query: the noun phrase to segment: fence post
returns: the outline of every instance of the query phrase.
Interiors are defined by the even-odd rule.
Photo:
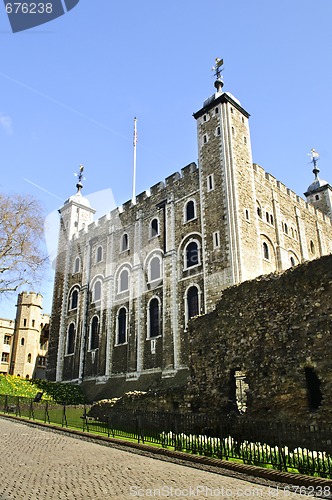
[[[66,413],[66,405],[64,402],[63,407],[62,423],[62,427],[68,427]]]
[[[34,420],[34,415],[33,404],[33,400],[31,397],[30,401],[29,414],[29,421],[30,419]]]

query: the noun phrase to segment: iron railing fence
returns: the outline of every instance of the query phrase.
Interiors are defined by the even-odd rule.
[[[109,409],[108,414],[98,418],[89,415],[90,405],[73,406],[45,401],[36,402],[32,399],[13,396],[0,395],[0,412],[65,427],[80,429],[86,432],[105,435],[109,437],[121,437],[145,443],[150,443],[185,452],[219,458],[225,460],[237,459],[249,464],[275,468],[282,471],[295,472],[323,477],[332,478],[332,428],[317,426],[298,426],[281,422],[253,421],[240,417],[217,419],[204,415],[161,412],[149,412],[130,410]]]

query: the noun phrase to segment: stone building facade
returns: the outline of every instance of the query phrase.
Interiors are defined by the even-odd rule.
[[[5,374],[12,374],[27,379],[35,378],[42,379],[46,378],[46,364],[48,348],[49,330],[49,315],[42,313],[42,295],[37,293],[29,292],[23,292],[18,295],[16,316],[16,320],[0,319],[0,343],[2,356],[1,358],[0,373]]]
[[[191,321],[188,334],[188,357],[190,361],[190,375],[185,400],[191,402],[191,409],[196,412],[220,416],[231,413],[244,414],[246,418],[271,421],[278,420],[301,424],[318,423],[332,425],[332,378],[330,341],[332,333],[332,254],[292,268],[283,273],[260,277],[225,290],[214,311]]]
[[[216,92],[204,102],[203,107],[196,113],[199,166],[192,163],[137,196],[135,202],[129,201],[93,223],[94,211],[82,193],[82,183],[77,183],[77,193],[69,198],[59,210],[61,220],[55,278],[47,375],[49,379],[82,383],[91,399],[118,395],[127,391],[183,383],[188,373],[186,334],[189,319],[212,311],[226,288],[267,273],[283,271],[302,262],[332,253],[332,227],[331,222],[332,188],[315,173],[315,182],[306,190],[306,202],[252,161],[249,122],[249,115],[234,96],[222,90],[223,83],[218,79],[215,84]]]

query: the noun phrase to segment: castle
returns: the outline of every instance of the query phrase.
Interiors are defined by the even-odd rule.
[[[0,368],[0,374],[12,374],[27,379],[36,378],[43,379],[45,378],[49,333],[49,315],[42,313],[42,295],[34,292],[22,292],[18,295],[16,317],[15,321],[10,319],[0,318],[0,346],[2,346]]]
[[[223,83],[218,70],[214,94],[205,101],[202,108],[196,112],[199,165],[192,163],[137,196],[93,223],[94,210],[82,193],[81,176],[77,185],[77,192],[66,201],[59,211],[61,221],[56,266],[47,376],[51,380],[82,383],[93,399],[118,395],[129,390],[154,388],[183,383],[188,374],[187,339],[185,334],[189,320],[193,317],[211,312],[226,288],[265,274],[280,272],[304,262],[332,253],[332,189],[328,182],[319,179],[316,153],[312,154],[315,178],[305,193],[306,201],[252,161],[248,113],[234,96],[223,90]]]

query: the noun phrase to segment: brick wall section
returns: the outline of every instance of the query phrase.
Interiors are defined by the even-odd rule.
[[[225,290],[214,312],[191,320],[189,327],[189,354],[190,378],[188,388],[193,410],[208,413],[226,414],[233,409],[231,373],[234,369],[244,371],[249,388],[247,395],[247,415],[254,418],[281,419],[299,423],[317,422],[330,424],[332,417],[332,378],[331,357],[332,313],[332,256],[330,255],[293,268],[280,275],[276,274],[255,279]],[[317,411],[309,411],[305,367],[313,369],[321,383],[322,402]]]

